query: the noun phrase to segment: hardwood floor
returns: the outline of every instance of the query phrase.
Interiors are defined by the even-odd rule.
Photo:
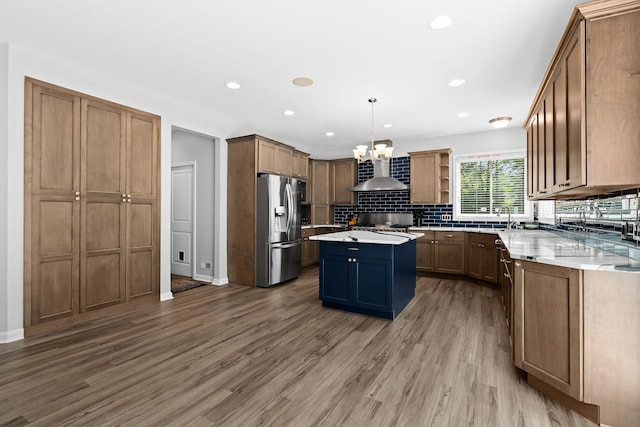
[[[500,292],[468,281],[419,277],[415,298],[394,322],[322,307],[318,297],[317,267],[305,270],[299,279],[272,289],[252,288],[239,285],[205,286],[175,295],[174,299],[55,332],[0,346],[0,425],[85,426],[119,425],[226,426],[374,426],[594,426],[590,421],[539,394],[520,379],[511,363],[507,332],[500,299]]]

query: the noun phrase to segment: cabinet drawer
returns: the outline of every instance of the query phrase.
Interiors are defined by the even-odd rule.
[[[422,233],[424,236],[417,238],[417,242],[429,241],[430,242],[435,239],[435,232],[431,230],[426,230],[408,229],[408,232]]]
[[[315,235],[317,234],[316,229],[310,228],[306,229],[302,229],[302,236],[303,238]]]
[[[465,239],[465,232],[453,232],[439,231],[435,231],[435,240],[444,241],[448,240],[455,241],[464,241]]]
[[[353,257],[364,257],[375,258],[392,259],[392,245],[369,244],[357,243],[330,242],[322,241],[320,247],[320,257],[327,256],[327,255]]]

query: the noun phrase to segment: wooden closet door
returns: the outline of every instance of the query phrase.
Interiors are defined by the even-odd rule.
[[[125,281],[126,267],[125,263],[126,251],[125,243],[126,223],[126,187],[125,183],[126,153],[126,111],[115,105],[88,99],[82,99],[81,184],[81,223],[80,304],[81,311],[85,311],[126,302]]]
[[[128,112],[127,117],[128,130],[127,135],[127,248],[127,296],[128,300],[144,296],[157,295],[159,291],[159,238],[157,234],[158,226],[158,207],[157,198],[159,134],[159,120],[152,116],[139,113]]]
[[[80,204],[75,193],[80,191],[80,120],[80,97],[27,81],[26,90],[25,186],[25,224],[31,225],[25,228],[25,264],[31,267],[25,269],[25,324],[29,326],[70,316],[78,312],[79,220]]]

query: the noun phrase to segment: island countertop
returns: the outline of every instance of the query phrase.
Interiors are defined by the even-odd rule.
[[[374,231],[358,230],[351,230],[349,231],[345,231],[312,236],[309,237],[310,240],[328,241],[337,242],[350,242],[395,245],[399,245],[418,238],[424,236],[424,233],[414,233]]]

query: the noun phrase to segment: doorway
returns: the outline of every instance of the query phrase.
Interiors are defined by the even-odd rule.
[[[216,138],[173,126],[171,144],[171,211],[170,216],[171,232],[171,261],[172,289],[176,277],[184,282],[212,284],[214,275],[215,215],[215,158]]]

